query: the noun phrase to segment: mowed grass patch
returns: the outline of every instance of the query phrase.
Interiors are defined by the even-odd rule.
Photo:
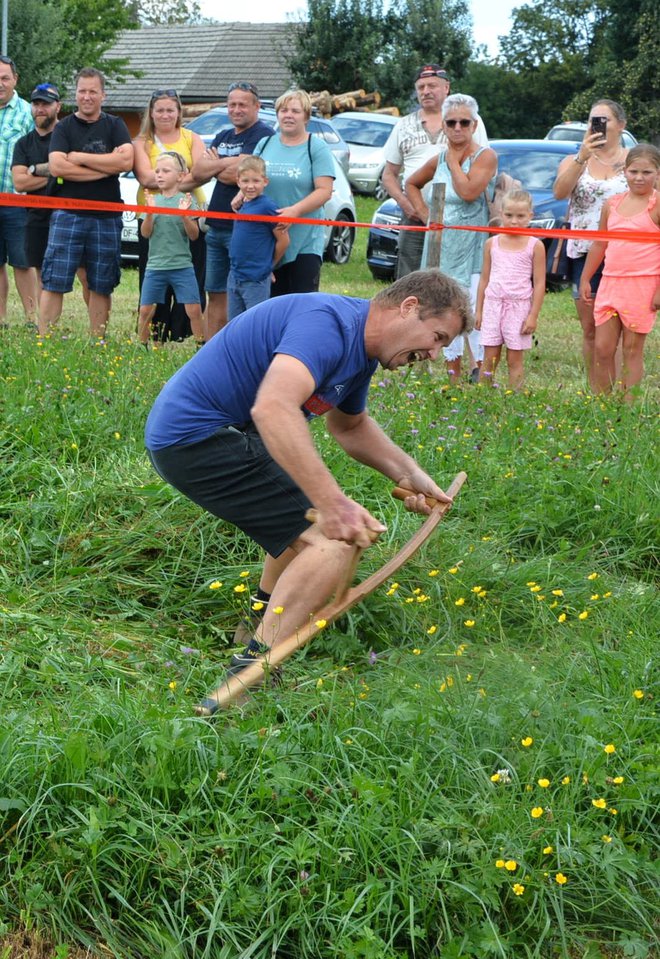
[[[135,345],[136,272],[128,269],[116,294],[108,340],[89,343],[77,294],[71,296],[59,330],[43,341],[22,329],[14,293],[0,352],[2,430],[0,466],[0,936],[39,932],[60,958],[80,950],[125,957],[349,959],[654,955],[654,860],[657,850],[657,746],[653,657],[660,625],[657,607],[657,350],[649,339],[647,380],[634,407],[587,395],[579,365],[579,331],[568,293],[547,296],[525,394],[446,384],[444,374],[412,370],[375,376],[369,405],[378,422],[446,485],[461,468],[470,476],[454,508],[426,546],[397,576],[287,665],[282,688],[258,692],[247,707],[210,722],[194,718],[191,707],[219,678],[230,655],[229,638],[259,577],[259,551],[242,535],[208,517],[160,482],[143,454],[142,433],[146,414],[161,385],[193,351],[188,342],[146,353]],[[388,483],[335,451],[321,420],[313,425],[316,442],[347,492],[385,520],[389,530],[362,560],[360,577],[381,566],[420,524],[390,499]],[[368,296],[382,285],[371,282],[358,244],[348,268],[323,267],[323,287]]]

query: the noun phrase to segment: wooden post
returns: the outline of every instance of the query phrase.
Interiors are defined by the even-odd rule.
[[[446,186],[444,183],[433,183],[432,187],[431,202],[429,216],[429,224],[434,223],[442,224],[444,215],[445,196]],[[439,269],[441,252],[442,236],[442,230],[433,230],[429,232],[426,267],[430,269]]]

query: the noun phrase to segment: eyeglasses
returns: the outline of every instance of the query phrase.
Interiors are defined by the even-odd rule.
[[[445,119],[444,124],[450,128],[454,128],[458,126],[462,128],[466,128],[470,126],[474,121],[470,119],[464,118],[458,119]]]
[[[255,97],[259,97],[258,91],[255,85],[251,83],[247,82],[233,82],[228,88],[228,95],[235,90],[240,90],[252,93]]]
[[[15,63],[12,58],[2,55],[0,57],[0,63],[3,63],[9,65],[14,73],[16,73],[16,67]]]
[[[169,89],[159,89],[154,91],[151,96],[152,101],[163,97],[174,98],[172,99],[180,100],[176,89]]]
[[[47,83],[43,83],[37,85],[32,92],[32,96],[36,93],[46,93],[59,97],[59,92],[55,86],[51,84]]]
[[[174,151],[163,151],[158,157],[167,156],[173,158],[176,162],[182,172],[187,172],[187,166],[184,159],[178,152]]]

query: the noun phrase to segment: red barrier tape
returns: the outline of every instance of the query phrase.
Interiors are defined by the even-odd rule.
[[[0,206],[22,207],[45,209],[64,209],[77,211],[122,213],[128,211],[136,213],[153,213],[165,215],[203,217],[210,219],[254,221],[258,222],[299,224],[346,227],[348,222],[310,218],[274,217],[259,215],[176,209],[162,207],[65,198],[50,196],[0,193]],[[418,225],[377,224],[377,229],[397,231],[404,230],[422,232],[444,230],[456,230],[555,238],[598,240],[623,240],[648,243],[660,243],[660,233],[641,231],[626,232],[553,229],[542,229],[449,225],[438,224]],[[371,229],[374,223],[352,222],[351,227]]]

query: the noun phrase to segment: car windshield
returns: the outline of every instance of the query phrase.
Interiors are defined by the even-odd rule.
[[[389,124],[366,121],[359,119],[337,117],[332,118],[335,126],[347,142],[355,145],[381,147],[386,143],[392,128]]]
[[[549,138],[553,139],[553,140],[578,142],[583,140],[585,130],[573,127],[559,127],[553,129]]]
[[[504,172],[521,181],[524,189],[534,191],[551,191],[555,180],[558,166],[565,154],[529,151],[513,154],[502,153],[498,154],[498,172]]]

